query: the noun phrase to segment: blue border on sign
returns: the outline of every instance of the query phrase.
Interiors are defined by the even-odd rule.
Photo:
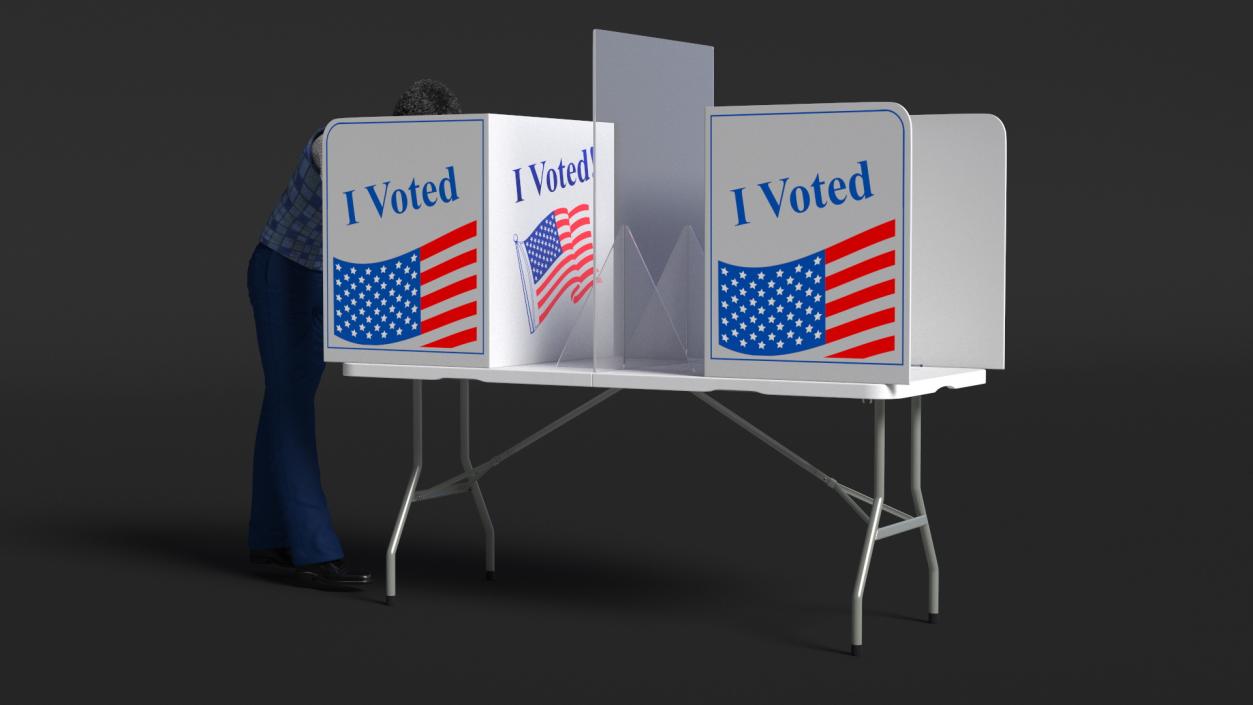
[[[829,364],[848,365],[905,366],[905,344],[901,345],[899,361],[895,362],[868,362],[833,360],[766,359],[750,357],[720,357],[713,354],[717,344],[713,326],[714,316],[714,263],[716,259],[714,252],[713,187],[713,119],[721,117],[752,117],[886,112],[897,118],[901,125],[902,153],[902,224],[901,235],[903,244],[901,258],[902,284],[900,298],[900,310],[907,312],[905,305],[908,283],[907,257],[908,253],[907,227],[908,209],[905,202],[907,191],[905,180],[908,172],[906,162],[907,148],[904,121],[896,111],[885,108],[871,109],[773,112],[710,114],[709,119],[709,234],[707,247],[710,264],[709,269],[710,316],[709,321],[709,359],[726,361],[795,364]],[[905,330],[906,318],[901,318],[901,331]],[[902,343],[906,342],[902,335]]]
[[[482,294],[486,280],[485,264],[486,258],[486,225],[484,221],[486,214],[486,157],[485,118],[447,118],[442,119],[380,120],[350,120],[336,121],[325,131],[323,169],[323,204],[324,212],[329,199],[330,132],[336,127],[343,125],[435,123],[478,122],[481,130],[481,200],[478,239],[484,255],[479,258],[480,326],[482,334],[479,340],[481,350],[477,352],[423,349],[381,348],[349,345],[343,346],[331,345],[331,318],[327,316],[325,292],[330,288],[329,273],[324,263],[324,285],[323,304],[325,349],[360,350],[375,352],[398,352],[432,354],[475,355],[484,356],[487,351],[487,310],[485,298]],[[330,232],[324,215],[323,221],[324,239],[324,253],[331,253]]]

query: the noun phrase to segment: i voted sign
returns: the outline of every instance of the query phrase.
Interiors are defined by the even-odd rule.
[[[815,174],[812,184],[807,184],[802,179],[788,187],[792,177],[786,177],[757,184],[768,210],[778,219],[786,209],[798,215],[806,213],[811,207],[822,209],[829,205],[836,206],[841,205],[849,200],[862,201],[875,195],[871,188],[868,160],[860,160],[859,165],[860,171],[849,176],[847,180],[838,176],[825,180],[821,174]],[[736,226],[746,225],[748,221],[745,192],[747,187],[741,187],[731,189],[736,211]],[[759,194],[750,192],[747,200],[751,200]]]
[[[458,200],[455,169],[453,164],[446,167],[447,176],[437,182],[433,179],[420,183],[417,177],[411,178],[407,187],[392,188],[392,180],[385,180],[380,184],[366,184],[362,190],[368,197],[370,208],[380,219],[389,213],[401,215],[411,210],[415,211],[425,207],[430,208],[443,203],[451,203]],[[357,212],[358,188],[350,188],[344,191],[346,225],[354,225],[359,222]]]
[[[713,375],[845,381],[903,382],[908,380],[908,271],[910,160],[910,120],[900,105],[884,103],[709,108],[707,112],[707,269],[706,294],[707,373]]]
[[[613,203],[599,204],[593,213],[593,186],[599,166],[613,174],[612,125],[599,126],[603,143],[597,147],[590,122],[512,115],[463,115],[335,119],[326,129],[323,171],[325,360],[330,361],[470,367],[502,367],[553,362],[559,358],[595,283],[594,221],[611,224],[601,229],[612,231]]]
[[[485,169],[486,118],[473,116],[340,119],[330,122],[325,132],[323,170],[324,194],[324,338],[328,361],[431,361],[480,359],[485,353],[484,277]]]

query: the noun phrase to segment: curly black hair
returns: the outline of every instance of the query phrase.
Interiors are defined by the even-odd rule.
[[[444,84],[432,79],[420,79],[412,84],[401,96],[394,107],[393,116],[414,115],[428,115],[457,114],[461,113],[461,104],[457,97]]]

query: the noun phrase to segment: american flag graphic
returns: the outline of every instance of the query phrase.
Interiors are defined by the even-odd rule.
[[[515,239],[530,330],[533,333],[568,291],[570,301],[578,302],[592,286],[594,262],[592,233],[589,204],[580,204],[570,209],[558,208],[542,219],[528,236],[521,240]]]
[[[843,240],[806,257],[768,267],[742,267],[719,261],[717,307],[719,345],[739,353],[760,356],[777,356],[820,348],[825,357],[846,360],[873,360],[897,350],[896,268],[897,254],[895,247],[896,221],[892,220]]]
[[[477,263],[478,259],[477,220],[437,237],[420,247],[393,258],[377,262],[359,263],[334,258],[334,334],[341,339],[360,345],[386,345],[403,341],[434,351],[457,349],[477,341],[479,322]]]

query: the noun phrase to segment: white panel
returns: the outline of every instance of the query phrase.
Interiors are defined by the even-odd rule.
[[[574,225],[589,217],[593,196],[592,180],[600,166],[612,172],[612,140],[598,151],[593,149],[593,130],[591,122],[493,114],[489,116],[488,205],[489,296],[491,356],[490,367],[557,361],[581,311],[593,272],[590,237],[584,244],[588,251],[582,256],[583,245],[576,246],[568,263],[561,258],[551,266],[556,283],[547,297],[536,291],[524,243],[552,215],[559,231],[564,221],[574,234],[591,229]],[[612,138],[612,125],[601,128]]]
[[[462,366],[497,366],[556,361],[592,284],[590,213],[597,162],[612,172],[612,126],[601,126],[609,141],[596,156],[591,122],[502,115],[463,115],[333,120],[325,132],[324,185],[326,361]],[[557,237],[575,239],[570,254],[557,256]],[[611,203],[601,211],[612,219]],[[585,253],[577,237],[587,236]]]
[[[895,103],[833,103],[826,104],[719,107],[708,110],[707,273],[707,374],[712,376],[850,382],[902,383],[909,380],[907,272],[913,267],[910,254],[910,115]]]
[[[325,131],[323,170],[324,286],[324,358],[329,362],[370,362],[483,366],[488,363],[484,315],[486,259],[483,247],[487,193],[484,183],[486,115],[455,115],[451,116],[353,118],[331,121]]]
[[[913,264],[911,268],[911,360],[913,365],[992,369],[1005,368],[1006,202],[1006,134],[1003,122],[991,114],[913,115]]]

